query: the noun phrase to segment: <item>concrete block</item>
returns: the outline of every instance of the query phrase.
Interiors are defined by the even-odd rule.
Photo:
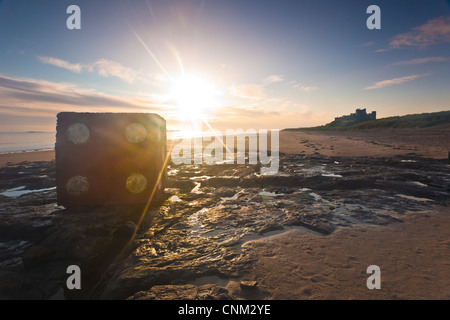
[[[158,199],[163,193],[167,177],[166,166],[166,124],[164,119],[157,114],[143,113],[86,113],[62,112],[57,115],[57,127],[55,151],[56,155],[56,179],[58,204],[66,207],[77,206],[131,204],[146,203],[152,196],[152,201]]]

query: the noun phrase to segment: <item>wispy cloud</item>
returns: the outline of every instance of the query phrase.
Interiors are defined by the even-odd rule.
[[[276,74],[268,76],[262,80],[264,85],[268,85],[273,83],[280,82],[284,81],[284,77],[281,75],[274,75]]]
[[[301,85],[297,88],[304,92],[312,92],[318,90],[318,87],[314,86],[307,86]]]
[[[82,71],[83,67],[81,64],[77,63],[78,64],[73,64],[67,61],[52,57],[46,57],[38,56],[38,59],[43,63],[53,65],[57,67],[69,70],[73,72],[79,73]]]
[[[233,96],[247,99],[258,100],[265,98],[266,96],[265,90],[263,86],[258,84],[242,84],[238,85],[232,85],[229,89],[230,94]]]
[[[420,58],[402,61],[397,62],[392,64],[393,65],[413,65],[422,64],[430,62],[443,62],[448,60],[448,58],[446,57],[427,57],[425,58]]]
[[[99,75],[106,77],[112,76],[120,79],[128,83],[132,83],[136,80],[138,76],[137,72],[127,67],[122,66],[121,64],[114,61],[109,60],[105,59],[100,59],[88,67],[89,71],[97,71]]]
[[[299,83],[295,81],[292,81],[288,84],[290,84],[292,88],[299,90],[303,92],[312,92],[318,90],[318,88],[317,86],[313,86],[305,85],[301,83]]]
[[[424,24],[414,28],[409,32],[397,35],[390,42],[390,48],[401,48],[410,46],[425,47],[431,45],[442,43],[450,42],[450,17],[440,17],[438,18],[432,19]]]
[[[7,115],[16,116],[37,117],[54,117],[55,115],[55,111],[49,110],[41,110],[29,107],[12,106],[8,106],[0,105],[0,113],[2,116]]]
[[[0,74],[0,95],[2,98],[2,105],[0,113],[23,115],[28,109],[28,113],[48,115],[50,113],[55,114],[61,111],[122,112],[126,110],[133,112],[151,111],[152,112],[163,112],[171,108],[163,102],[153,98],[120,97],[101,93],[91,89],[82,88],[76,85],[68,83],[56,83],[43,80],[20,78],[14,78]]]
[[[394,85],[396,85],[411,81],[412,81],[421,77],[427,76],[431,74],[430,73],[426,73],[426,74],[406,76],[404,77],[397,78],[386,80],[380,81],[370,86],[363,88],[366,90],[378,89]]]
[[[139,73],[132,69],[124,66],[117,62],[111,60],[105,59],[99,59],[93,63],[87,64],[76,63],[76,64],[57,58],[51,57],[46,57],[38,56],[38,59],[43,63],[48,64],[74,72],[79,73],[83,71],[95,72],[104,77],[115,77],[121,79],[121,80],[131,84],[139,77]]]
[[[273,74],[264,78],[258,83],[245,83],[237,85],[234,84],[228,88],[229,94],[233,96],[247,99],[256,100],[260,100],[267,97],[267,87],[274,83],[277,83],[285,81],[284,76],[279,74]]]

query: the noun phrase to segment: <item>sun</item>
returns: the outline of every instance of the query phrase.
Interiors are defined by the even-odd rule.
[[[170,95],[175,101],[178,108],[178,117],[182,120],[189,120],[193,121],[198,120],[205,120],[208,112],[219,107],[219,99],[220,92],[211,81],[197,75],[185,74],[174,81]]]

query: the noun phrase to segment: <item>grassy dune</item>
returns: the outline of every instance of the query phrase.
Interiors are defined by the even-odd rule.
[[[317,131],[352,130],[374,129],[391,128],[420,128],[429,127],[437,125],[448,124],[450,123],[450,111],[443,111],[441,112],[414,114],[410,115],[389,117],[380,119],[360,122],[353,120],[342,120],[334,121],[325,125],[315,127],[303,128],[291,128],[285,129],[282,131]]]

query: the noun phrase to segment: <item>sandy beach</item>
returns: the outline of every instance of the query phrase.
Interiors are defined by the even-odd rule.
[[[379,129],[347,131],[282,131],[280,134],[280,151],[287,153],[304,153],[309,154],[318,153],[329,156],[365,156],[376,157],[406,155],[414,155],[422,157],[440,159],[447,158],[450,150],[450,126],[447,125],[424,128]]]
[[[0,167],[2,167],[8,163],[19,163],[23,162],[44,161],[50,161],[55,159],[55,154],[54,150],[46,150],[44,151],[38,151],[20,152],[8,153],[0,154]]]
[[[330,234],[318,233],[306,228],[300,228],[262,237],[256,240],[247,241],[243,245],[252,258],[252,269],[237,281],[256,281],[258,290],[255,294],[247,294],[245,298],[258,299],[450,299],[450,218],[447,207],[437,204],[426,211],[420,210],[402,215],[401,222],[393,222],[386,225],[364,225],[337,228]],[[330,156],[364,156],[375,157],[408,156],[446,159],[449,149],[448,140],[450,128],[446,127],[415,130],[408,129],[367,131],[363,132],[280,132],[280,151],[284,153],[301,154],[320,154]],[[0,155],[0,166],[27,161],[48,161],[54,159],[54,151],[42,151]],[[378,265],[381,271],[381,290],[369,290],[366,286],[366,281],[370,274],[365,273],[369,265]],[[231,293],[233,289],[230,282],[227,287]]]

